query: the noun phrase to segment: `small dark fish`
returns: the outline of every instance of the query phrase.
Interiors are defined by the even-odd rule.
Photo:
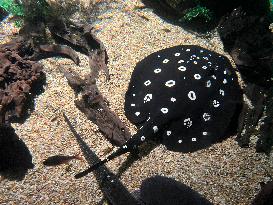
[[[171,30],[167,28],[163,28],[162,30],[167,33],[171,32]]]
[[[147,21],[151,20],[150,19],[142,14],[138,13],[138,16]]]
[[[54,117],[49,121],[53,122],[56,121],[58,117],[56,116]]]
[[[145,5],[141,5],[140,6],[136,6],[135,5],[134,10],[141,10],[147,8]]]
[[[45,166],[56,166],[62,164],[67,163],[72,160],[75,159],[79,160],[83,160],[83,158],[79,156],[79,154],[72,156],[61,155],[57,155],[53,156],[47,158],[43,163]]]

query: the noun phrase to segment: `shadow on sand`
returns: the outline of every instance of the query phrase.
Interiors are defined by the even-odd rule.
[[[130,193],[114,173],[112,173],[104,164],[97,169],[93,172],[99,185],[100,189],[102,192],[104,196],[110,204],[117,205],[115,204],[122,205],[129,205],[127,204],[133,205],[138,204],[136,200]],[[65,120],[74,136],[86,160],[90,166],[99,161],[98,157],[83,140],[80,135],[76,132],[74,128],[66,116],[64,115]]]
[[[32,156],[30,152],[24,142],[21,140],[19,138],[12,127],[7,125],[1,125],[0,130],[0,175],[10,180],[23,180],[25,176],[27,173],[28,169],[32,169],[34,166],[32,162]]]

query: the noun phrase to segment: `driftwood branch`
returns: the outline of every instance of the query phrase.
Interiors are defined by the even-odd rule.
[[[97,125],[99,129],[103,134],[113,145],[120,146],[126,142],[131,136],[129,130],[114,112],[110,110],[107,104],[107,100],[101,94],[96,84],[96,80],[100,71],[105,71],[107,80],[109,80],[109,72],[107,66],[108,56],[105,48],[102,42],[93,34],[92,27],[88,26],[82,26],[65,23],[61,23],[63,30],[58,30],[58,27],[50,27],[53,37],[59,42],[68,44],[73,48],[81,52],[89,57],[90,74],[83,79],[75,72],[70,71],[70,72],[63,70],[64,75],[67,79],[69,84],[77,95],[81,94],[79,99],[75,100],[76,107],[85,114],[87,118]]]
[[[87,117],[91,121],[98,126],[99,129],[103,134],[113,145],[120,146],[126,142],[131,136],[129,130],[114,112],[109,109],[106,101],[102,95],[99,91],[95,82],[96,81],[90,81],[90,77],[88,80],[84,80],[74,73],[64,72],[65,76],[67,79],[69,84],[74,90],[77,93],[81,92],[81,99],[75,100],[75,103],[78,109],[82,111]]]

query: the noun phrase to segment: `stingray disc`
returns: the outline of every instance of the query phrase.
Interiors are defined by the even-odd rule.
[[[146,127],[145,132],[140,130],[137,132],[143,132],[137,137],[142,137],[141,142],[152,137],[144,135],[147,129],[153,130],[156,138],[162,139],[162,143],[170,150],[177,151],[193,151],[207,146],[220,140],[225,134],[236,109],[242,100],[242,95],[236,74],[229,61],[226,57],[198,46],[186,45],[188,46],[177,46],[161,50],[150,55],[137,64],[132,74],[125,100],[125,113],[127,117],[131,122],[139,127],[143,126]]]

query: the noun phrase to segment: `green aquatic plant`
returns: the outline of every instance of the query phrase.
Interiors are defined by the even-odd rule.
[[[270,12],[269,16],[270,16],[271,23],[273,23],[273,0],[269,0],[270,2],[269,1],[270,5]]]
[[[212,10],[207,7],[206,6],[206,1],[202,0],[152,0],[155,2],[162,2],[164,6],[164,4],[166,4],[170,7],[176,10],[178,13],[181,22],[182,21],[191,22],[197,18],[200,19],[204,19],[206,23],[207,22],[211,21],[213,16],[212,13],[213,13]]]
[[[197,6],[186,10],[186,12],[184,16],[183,15],[183,20],[188,21],[192,21],[194,19],[200,17],[198,18],[202,18],[207,22],[208,22],[212,20],[212,12],[207,8],[203,6],[197,5]]]
[[[49,15],[51,13],[49,4],[48,4],[46,0],[29,0],[31,1],[26,1],[24,2],[24,6],[26,14],[24,20],[30,22],[41,21],[45,21],[45,20]]]
[[[62,1],[51,2],[46,0],[27,0],[29,1],[25,1],[24,6],[26,14],[24,19],[28,22],[42,22],[46,23],[46,24],[59,19],[71,19],[72,16],[79,11],[83,11],[84,10],[80,0]],[[82,16],[80,18],[84,19],[86,17]]]
[[[0,3],[0,7],[2,8],[10,14],[14,15],[15,16],[24,16],[24,9],[22,5],[17,3],[13,0],[1,0]]]
[[[22,24],[23,23],[22,18],[25,14],[23,5],[15,2],[14,0],[1,0],[0,3],[0,7],[5,10],[5,11],[11,15],[16,16],[14,17],[19,17],[19,18],[15,20],[15,25],[18,27],[20,27]]]

